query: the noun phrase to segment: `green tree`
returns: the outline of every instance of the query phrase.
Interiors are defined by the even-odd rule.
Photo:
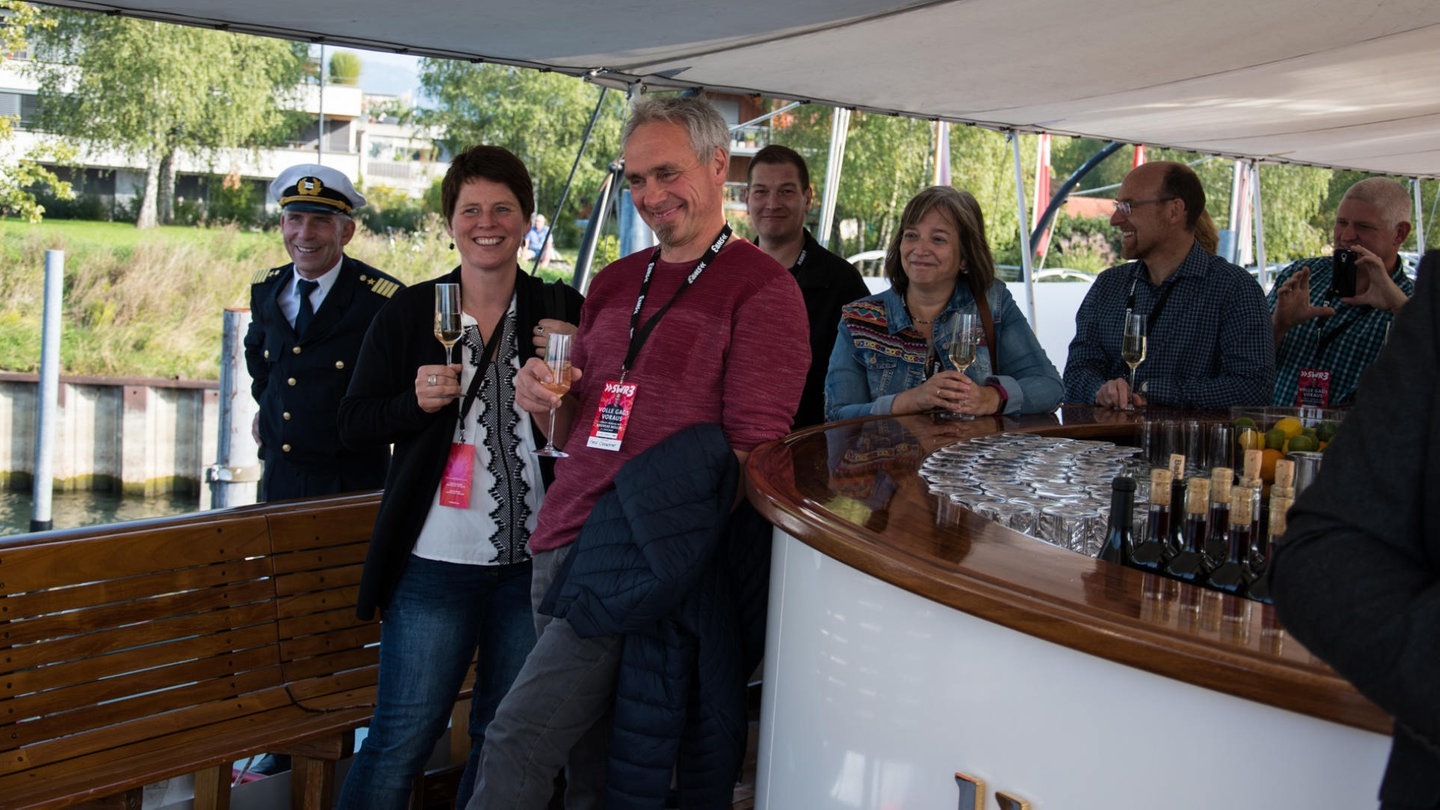
[[[951,125],[951,163],[952,185],[970,191],[976,198],[985,217],[987,237],[997,264],[1015,266],[1020,265],[1020,240],[1013,152],[1006,134],[974,126]],[[1028,227],[1033,229],[1034,223],[1029,221],[1033,203],[1028,196],[1033,193],[1036,152],[1034,135],[1020,135]],[[1018,272],[1008,272],[1001,268],[1000,277],[1012,280],[1018,277]]]
[[[1324,252],[1330,243],[1334,216],[1333,208],[1328,215],[1322,214],[1331,185],[1333,170],[1308,166],[1262,164],[1259,171],[1264,227],[1265,262],[1288,262]]]
[[[359,56],[350,52],[342,51],[334,54],[331,58],[329,64],[329,74],[331,82],[342,85],[354,86],[358,85],[362,69],[362,61]]]
[[[98,149],[114,149],[145,161],[146,181],[136,225],[141,228],[172,221],[176,162],[183,151],[209,156],[225,148],[252,147],[273,143],[295,128],[296,116],[286,111],[286,102],[292,100],[305,64],[305,45],[277,40],[85,12],[55,11],[56,26],[33,37],[38,49],[50,61],[31,63],[40,84],[40,128]]]
[[[834,221],[856,220],[861,228],[855,241],[843,244],[832,235],[830,243],[845,254],[884,247],[905,204],[929,176],[933,125],[919,120],[858,112],[851,115],[836,201]],[[802,107],[772,128],[771,142],[789,146],[805,156],[818,200],[821,195],[828,166],[828,150],[831,136],[833,109],[817,105]]]
[[[550,217],[558,201],[601,89],[576,78],[557,73],[494,65],[425,58],[421,64],[420,85],[434,102],[434,108],[416,112],[419,125],[436,127],[448,149],[456,153],[475,144],[501,145],[515,154],[527,165],[535,185],[537,210]],[[572,212],[591,197],[610,163],[620,156],[619,136],[626,109],[623,94],[610,93],[577,172],[569,203]],[[574,217],[559,216],[555,225],[562,227]]]
[[[70,151],[57,145],[35,147],[22,156],[14,154],[13,134],[14,116],[0,116],[0,215],[15,215],[33,222],[41,221],[45,207],[37,202],[34,189],[45,188],[58,199],[72,199],[74,195],[70,184],[61,180],[40,161],[63,161],[72,156]],[[27,50],[26,33],[43,29],[53,25],[53,20],[44,16],[33,6],[14,0],[0,0],[0,62],[8,62]]]
[[[846,255],[870,249],[885,249],[907,201],[933,179],[936,129],[934,122],[858,112],[851,116],[836,205],[835,222],[853,218],[862,226],[857,240],[843,244],[832,235],[831,244]],[[1018,234],[1013,161],[1005,134],[972,126],[950,127],[951,185],[972,192],[986,217],[987,237],[998,262],[1018,261]],[[830,107],[806,106],[773,125],[771,141],[794,148],[806,157],[818,197],[825,177],[833,114]],[[1033,182],[1033,164],[1027,171],[1027,183]]]

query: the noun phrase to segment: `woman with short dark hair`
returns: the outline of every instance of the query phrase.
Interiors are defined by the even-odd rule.
[[[534,207],[532,182],[522,162],[503,148],[476,145],[455,157],[441,185],[446,227],[459,254],[459,265],[446,275],[399,291],[372,323],[338,418],[343,439],[352,445],[394,444],[394,452],[360,586],[358,613],[365,618],[382,611],[379,688],[374,718],[341,793],[339,807],[406,809],[411,786],[443,732],[471,661],[478,658],[469,725],[471,750],[458,795],[469,796],[477,770],[485,729],[535,641],[530,595],[531,565],[526,545],[552,474],[552,460],[534,455],[545,439],[526,411],[515,405],[514,374],[557,331],[574,332],[582,296],[559,282],[546,283],[521,271],[516,259]],[[435,286],[442,281],[459,284],[464,332],[457,346],[460,363],[447,364],[446,348],[435,338]]]

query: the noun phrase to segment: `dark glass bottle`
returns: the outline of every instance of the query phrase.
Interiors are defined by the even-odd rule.
[[[1170,542],[1172,483],[1169,469],[1155,468],[1151,472],[1151,482],[1146,535],[1142,541],[1136,543],[1131,560],[1132,566],[1146,570],[1162,573],[1171,556]]]
[[[1261,476],[1262,451],[1248,449],[1245,453],[1243,470],[1239,483],[1251,489],[1251,494],[1253,507],[1251,513],[1251,533],[1252,543],[1258,543],[1264,529],[1262,509],[1262,496],[1265,484]]]
[[[1184,549],[1185,542],[1182,534],[1186,507],[1186,480],[1185,476],[1186,456],[1182,454],[1171,454],[1169,469],[1171,478],[1170,517],[1170,533],[1167,559],[1172,559]]]
[[[1182,541],[1182,550],[1172,558],[1166,568],[1166,573],[1179,580],[1199,584],[1214,566],[1207,564],[1205,553],[1205,544],[1208,539],[1207,513],[1209,508],[1210,479],[1197,476],[1189,479],[1186,494],[1184,519],[1178,534]]]
[[[1132,556],[1134,541],[1132,533],[1134,494],[1137,485],[1133,478],[1126,476],[1118,476],[1112,480],[1112,495],[1106,537],[1098,555],[1099,559],[1119,564],[1127,564]]]
[[[1210,573],[1206,584],[1210,587],[1232,595],[1243,596],[1250,583],[1248,558],[1253,536],[1252,522],[1253,504],[1252,489],[1243,483],[1231,489],[1229,523],[1226,534],[1227,544],[1226,560]]]
[[[1293,503],[1294,489],[1294,463],[1282,458],[1276,462],[1275,479],[1271,489],[1267,531],[1262,538],[1257,538],[1249,559],[1251,582],[1249,594],[1252,599],[1271,604],[1270,583],[1267,573],[1275,544],[1282,538],[1286,531],[1288,510]]]
[[[1231,492],[1234,482],[1234,471],[1228,467],[1216,467],[1211,470],[1210,489],[1210,510],[1208,518],[1208,527],[1209,535],[1204,544],[1204,551],[1208,568],[1212,570],[1220,565],[1227,555],[1227,545],[1226,534],[1229,524],[1229,508]]]

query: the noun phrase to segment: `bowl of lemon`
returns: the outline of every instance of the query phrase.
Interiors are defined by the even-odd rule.
[[[1238,450],[1262,450],[1261,477],[1268,482],[1273,481],[1274,462],[1292,453],[1323,452],[1336,435],[1345,416],[1345,409],[1310,407],[1289,408],[1273,407],[1235,407],[1230,410]]]

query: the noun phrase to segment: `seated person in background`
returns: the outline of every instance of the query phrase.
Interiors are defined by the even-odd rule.
[[[1330,447],[1316,481],[1301,493],[1289,514],[1288,528],[1271,567],[1276,612],[1288,631],[1395,719],[1391,752],[1379,793],[1382,809],[1440,808],[1440,619],[1440,500],[1434,496],[1433,471],[1440,468],[1440,423],[1436,408],[1440,363],[1440,252],[1431,250],[1421,264],[1414,300],[1394,320],[1394,337],[1365,374],[1351,413]]]
[[[543,214],[535,213],[531,226],[524,236],[524,260],[531,263],[539,256],[539,267],[547,267],[555,255],[552,243],[550,239],[551,231]]]
[[[877,414],[901,414],[940,410],[973,415],[1039,413],[1055,410],[1063,393],[1060,377],[1003,283],[997,280],[980,208],[971,194],[948,187],[937,186],[925,189],[908,202],[884,262],[891,288],[843,306],[839,331],[830,359],[826,381],[826,418],[832,420]],[[940,358],[937,372],[928,373],[951,340],[951,317],[957,312],[978,313],[977,324],[992,321],[970,367],[962,374]]]
[[[1103,271],[1093,284],[1076,315],[1076,334],[1070,345],[1064,377],[1066,402],[1116,408],[1147,404],[1203,409],[1221,409],[1236,405],[1263,405],[1269,403],[1275,378],[1274,352],[1268,312],[1260,286],[1246,271],[1207,252],[1196,239],[1196,227],[1204,211],[1205,195],[1199,179],[1187,165],[1173,162],[1151,162],[1133,169],[1122,182],[1110,223],[1122,231],[1122,255],[1131,262]],[[1135,372],[1136,390],[1132,391],[1121,349],[1126,314],[1133,313],[1145,316],[1148,354]]]
[[[1280,273],[1266,299],[1271,309],[1274,339],[1277,349],[1277,373],[1272,404],[1283,408],[1302,405],[1343,406],[1350,404],[1362,373],[1381,351],[1393,317],[1415,291],[1398,252],[1411,230],[1411,200],[1405,186],[1388,178],[1368,178],[1349,187],[1336,213],[1333,247],[1352,250],[1356,255],[1355,296],[1342,298],[1332,292],[1333,256],[1300,259]]]
[[[835,342],[841,306],[869,294],[869,290],[855,266],[821,246],[805,228],[804,221],[813,197],[807,164],[796,151],[773,143],[758,151],[750,160],[746,200],[749,217],[756,234],[755,244],[794,275],[805,301],[809,326],[811,363],[794,423],[796,429],[824,422],[824,385],[828,360]]]

